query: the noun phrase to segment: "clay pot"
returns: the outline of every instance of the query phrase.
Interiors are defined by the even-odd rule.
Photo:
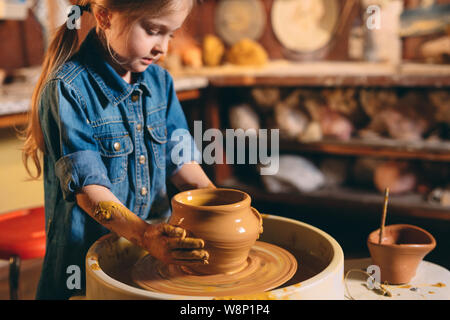
[[[250,206],[251,200],[250,196],[242,191],[230,189],[222,189],[198,189],[179,193],[172,198],[172,215],[168,223],[176,224],[182,219],[180,226],[191,232],[191,236],[200,238],[205,241],[205,249],[210,253],[209,264],[189,268],[194,272],[200,274],[236,273],[246,267],[249,252],[262,231],[262,219],[258,211]]]
[[[436,245],[436,241],[430,233],[416,226],[403,224],[386,226],[381,244],[378,243],[379,239],[379,229],[372,232],[367,239],[367,243],[371,256],[373,264],[380,267],[382,283],[387,282],[390,284],[402,284],[407,283],[415,276],[418,265],[428,253],[434,249]]]

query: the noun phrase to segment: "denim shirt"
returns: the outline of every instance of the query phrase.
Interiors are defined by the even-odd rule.
[[[81,291],[85,287],[85,256],[90,246],[100,237],[109,231],[84,212],[75,202],[75,193],[87,185],[100,185],[107,188],[129,209],[143,219],[166,218],[170,215],[169,199],[166,190],[166,179],[171,177],[187,161],[198,160],[199,154],[191,135],[182,138],[192,146],[192,151],[176,164],[171,159],[171,152],[177,143],[170,138],[176,129],[188,129],[187,122],[175,92],[172,79],[168,72],[156,65],[151,65],[142,73],[133,74],[135,80],[132,85],[123,80],[103,58],[95,29],[91,29],[75,56],[59,68],[46,83],[41,95],[39,109],[40,122],[46,147],[44,158],[44,181],[47,248],[37,294],[37,299],[66,299],[75,293],[76,281],[69,285],[72,266],[78,266],[81,271]]]

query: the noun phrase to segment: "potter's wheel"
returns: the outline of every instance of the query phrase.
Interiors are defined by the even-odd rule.
[[[134,282],[144,289],[156,292],[197,296],[215,296],[240,295],[270,290],[279,286],[291,279],[297,270],[297,260],[293,255],[284,249],[274,245],[265,242],[257,241],[250,251],[247,261],[247,266],[242,270],[232,274],[204,275],[198,275],[191,273],[183,267],[175,265],[167,265],[155,259],[151,256],[147,255],[137,261],[132,271],[132,277]]]

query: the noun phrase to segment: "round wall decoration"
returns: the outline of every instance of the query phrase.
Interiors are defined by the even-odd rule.
[[[274,33],[278,40],[285,48],[294,52],[305,53],[316,51],[324,47],[331,41],[333,34],[338,22],[340,5],[337,0],[274,0],[271,12],[271,22]]]
[[[263,34],[266,24],[266,13],[263,5],[260,0],[222,0],[217,5],[215,11],[215,29],[217,33],[229,46],[244,38],[248,38],[254,40],[258,40]]]

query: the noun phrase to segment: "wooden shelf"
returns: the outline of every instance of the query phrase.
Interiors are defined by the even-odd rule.
[[[287,152],[308,152],[340,155],[361,156],[368,156],[388,158],[414,160],[414,159],[431,161],[450,162],[450,142],[437,142],[427,141],[405,142],[391,139],[369,140],[354,139],[349,141],[324,140],[319,142],[307,143],[302,143],[294,141],[280,141],[280,151]]]
[[[28,121],[28,114],[26,113],[16,113],[18,114],[14,114],[0,115],[0,129],[2,128],[15,127],[20,127],[26,125]]]
[[[380,214],[383,206],[384,199],[384,195],[378,193],[364,190],[353,189],[345,187],[330,189],[324,189],[308,193],[288,193],[278,194],[270,193],[264,190],[263,186],[258,187],[246,185],[232,178],[221,184],[222,187],[229,187],[238,189],[248,193],[252,197],[252,201],[263,203],[277,203],[285,205],[298,206],[309,206],[329,210],[331,214],[335,210],[345,210],[350,214],[360,215],[369,214]],[[426,202],[420,194],[409,194],[400,196],[391,196],[389,203],[389,214],[394,215],[450,221],[450,207],[444,207],[440,205]]]
[[[20,112],[22,113],[6,114],[0,115],[0,128],[16,127],[20,127],[26,125],[28,121],[28,116],[27,112]],[[177,91],[177,96],[180,102],[197,99],[201,97],[201,93],[199,89],[192,89],[190,90],[183,90]]]
[[[412,64],[403,64],[397,67],[388,64],[380,63],[350,62],[323,62],[295,63],[282,60],[270,61],[265,67],[248,67],[225,65],[217,67],[187,68],[177,74],[177,78],[190,77],[207,77],[210,86],[217,87],[244,86],[294,86],[317,87],[354,86],[367,87],[450,87],[450,66],[446,65]]]

